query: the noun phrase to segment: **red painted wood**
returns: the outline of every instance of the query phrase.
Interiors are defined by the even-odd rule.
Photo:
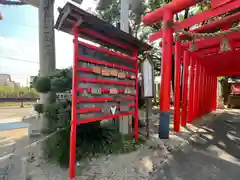
[[[174,26],[174,28],[178,29],[182,29],[187,28],[196,24],[198,24],[204,21],[219,15],[224,14],[224,13],[235,9],[240,7],[240,0],[234,0],[236,1],[232,1],[232,2],[218,8],[214,9],[210,9],[201,13],[199,13],[181,22],[176,23]]]
[[[124,60],[136,61],[136,59],[132,57],[130,57],[126,55],[114,52],[101,47],[97,47],[93,45],[90,45],[90,44],[79,41],[79,44],[83,46],[87,47],[91,49],[93,49],[97,51],[106,53],[107,54],[119,57],[123,59]]]
[[[183,21],[175,23],[173,26],[174,26],[174,29],[184,29],[200,23],[204,21],[219,15],[224,14],[224,13],[235,9],[240,7],[240,0],[236,0],[221,7],[214,9],[210,9],[201,13],[199,13]],[[149,41],[153,41],[158,39],[161,38],[163,34],[162,35],[163,30],[161,30],[158,32],[153,34],[149,37]],[[215,24],[216,27],[219,27],[219,24]],[[156,17],[159,18],[159,16]],[[144,23],[144,18],[143,21]],[[225,22],[227,22],[226,20]],[[146,25],[148,25],[147,23]],[[233,19],[232,20],[233,22]]]
[[[204,33],[213,32],[226,25],[226,24],[230,24],[236,21],[236,19],[240,19],[240,12],[233,14],[219,20],[211,22],[211,23],[205,25],[193,30],[190,30],[190,32],[200,33]],[[151,42],[156,40],[162,38],[162,30],[158,31],[160,32],[152,33],[154,34],[150,35],[148,40]],[[185,37],[182,33],[179,37],[181,38],[179,39],[189,39],[189,37]]]
[[[82,120],[78,120],[77,123],[78,124],[83,124],[92,122],[104,120],[108,120],[114,118],[118,118],[124,116],[134,115],[136,113],[134,112],[130,112],[126,113],[123,113],[114,115],[110,115],[101,117],[96,117]]]
[[[106,102],[117,101],[126,100],[130,101],[134,100],[135,102],[136,98],[134,97],[120,97],[115,99],[115,98],[110,97],[104,98],[105,97],[101,97],[99,98],[79,98],[77,99],[77,103],[88,102]]]
[[[139,126],[138,111],[139,111],[138,106],[138,95],[139,97],[138,92],[138,78],[136,78],[135,81],[136,97],[135,111],[134,118],[134,130],[135,140],[138,141],[139,137]],[[138,69],[138,59],[139,53],[136,51],[135,53],[134,51],[136,60],[135,66],[135,70],[136,72],[140,71]]]
[[[173,31],[171,28],[167,28],[162,32],[164,33],[163,38],[164,45],[163,46],[162,63],[161,78],[161,82],[160,101],[160,111],[163,112],[170,112],[170,97],[171,87],[170,83],[172,78],[171,79],[172,73],[172,51],[173,35]],[[173,14],[170,12],[166,12],[166,14],[164,14],[164,21],[173,21]]]
[[[223,26],[229,25],[234,22],[235,22],[237,18],[238,20],[240,17],[240,12],[238,12],[220,19],[204,25],[196,29],[192,30],[190,30],[190,32],[203,33],[205,33],[214,32],[220,28],[225,27]],[[188,39],[188,37],[185,37],[182,33],[179,37],[182,39]]]
[[[189,77],[190,77],[189,92],[189,96],[188,111],[188,123],[192,123],[193,119],[193,108],[194,104],[193,100],[194,96],[194,84],[195,74],[195,70],[196,62],[193,57],[191,58],[190,59],[190,69],[191,67]]]
[[[196,45],[197,49],[201,49],[215,46],[220,45],[222,41],[221,38],[217,37],[215,38],[209,38],[202,40],[198,40],[196,41]],[[226,35],[226,38],[230,40],[239,41],[240,41],[240,34],[239,32],[236,32],[232,33],[228,35]],[[183,47],[185,48],[189,47],[190,44],[191,46],[191,42],[186,42],[188,43],[183,43]]]
[[[135,72],[136,71],[132,68],[127,67],[118,65],[104,61],[105,60],[98,60],[82,56],[79,56],[79,58],[82,62],[83,61],[91,63],[98,65],[102,65],[113,68],[121,69],[123,70]]]
[[[97,83],[104,84],[111,84],[120,85],[133,86],[136,84],[132,82],[124,82],[111,80],[99,79],[82,78],[78,78],[78,81],[81,82]]]
[[[216,8],[230,2],[231,1],[235,1],[233,0],[211,0],[211,6],[212,8]]]
[[[176,41],[175,44],[175,74],[174,91],[174,130],[175,132],[179,132],[180,130],[180,117],[181,119],[180,112],[180,91],[180,85],[181,77],[180,79],[181,73],[181,43],[180,41]]]
[[[76,115],[77,107],[76,97],[77,97],[76,91],[77,87],[77,76],[76,72],[78,57],[78,26],[76,25],[75,24],[73,32],[74,36],[74,56],[72,82],[72,114],[70,138],[70,149],[69,168],[69,175],[70,179],[74,179],[76,175],[76,135],[76,129],[77,119]]]
[[[157,9],[149,13],[145,16],[144,16],[142,20],[145,25],[149,25],[155,23],[159,21],[163,18],[164,14],[167,10],[171,11],[172,13],[176,13],[181,11],[188,7],[195,5],[197,2],[198,4],[198,0],[175,0],[168,4],[167,4],[162,8]]]
[[[85,108],[83,109],[78,109],[77,112],[78,113],[82,114],[89,113],[97,112],[101,112],[101,108]]]
[[[191,118],[196,119],[197,117],[198,111],[199,105],[198,107],[199,93],[199,88],[200,72],[200,65],[198,61],[196,59],[196,70],[194,80],[194,91],[193,95],[194,93],[193,102],[194,102],[193,107],[193,117]]]
[[[189,69],[189,61],[190,59],[189,54],[186,50],[184,53],[184,54],[183,75],[183,79],[182,96],[182,111],[181,124],[182,126],[186,126],[187,122],[187,118],[188,104],[187,106],[188,102],[188,83],[189,71],[188,67]]]
[[[110,43],[118,46],[124,49],[132,51],[134,50],[134,48],[130,46],[116,41],[112,39],[102,35],[103,34],[97,33],[97,32],[90,29],[83,28],[79,30],[81,34],[82,31],[83,32],[87,34],[92,35],[92,36],[100,39],[108,43]]]

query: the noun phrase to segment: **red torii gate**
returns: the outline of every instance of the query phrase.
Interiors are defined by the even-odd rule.
[[[221,76],[240,75],[240,62],[238,58],[240,55],[240,37],[239,28],[234,30],[231,28],[232,24],[240,19],[240,12],[234,13],[232,11],[240,7],[240,0],[211,0],[211,8],[201,13],[199,13],[181,22],[173,22],[173,15],[198,3],[203,2],[198,0],[173,0],[172,2],[150,13],[143,17],[143,24],[150,25],[160,21],[163,21],[163,27],[160,31],[153,34],[149,37],[149,41],[153,41],[162,38],[161,46],[163,51],[162,58],[162,69],[161,74],[162,78],[160,96],[160,117],[159,138],[169,138],[170,104],[170,83],[172,79],[171,75],[172,65],[172,54],[175,53],[175,68],[174,113],[174,132],[180,131],[180,125],[185,126],[189,123],[207,113],[216,110],[217,77]],[[223,14],[231,11],[230,15],[188,32],[183,31],[183,29],[196,25],[204,21]],[[194,52],[189,50],[191,42],[181,42],[181,40],[189,40],[189,34],[193,36],[196,35],[203,35],[200,40],[196,40],[194,44],[196,49]],[[180,76],[181,62],[183,65],[182,107],[180,104]],[[225,46],[227,41],[232,49],[223,52],[219,45],[225,40]],[[178,34],[174,43],[173,36],[173,32],[178,33],[179,30],[183,34]],[[212,38],[206,38],[207,34],[198,34],[200,33],[212,33]],[[215,32],[221,28],[223,37]]]

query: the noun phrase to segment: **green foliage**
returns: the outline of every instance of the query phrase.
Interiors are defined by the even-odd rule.
[[[0,98],[36,98],[38,97],[38,93],[33,89],[27,88],[28,87],[18,88],[13,88],[6,86],[0,86]]]
[[[50,77],[37,77],[33,85],[33,86],[36,90],[37,92],[42,93],[46,93],[50,91],[51,87],[51,82],[49,78]]]
[[[64,92],[70,90],[72,86],[72,68],[67,68],[69,69],[57,70],[51,77],[50,75],[51,85],[51,90],[55,92]]]
[[[34,106],[34,110],[40,114],[42,114],[44,112],[43,109],[43,104],[37,103],[39,104],[35,104]]]
[[[89,123],[77,126],[77,134],[76,132],[77,140],[77,160],[92,158],[98,156],[102,154],[117,153],[126,153],[134,150],[138,148],[144,141],[140,139],[137,143],[133,138],[134,137],[123,136],[119,134],[116,125],[110,121],[101,125],[99,120],[98,122]],[[71,103],[68,99],[63,101],[57,101],[48,105],[44,105],[43,112],[45,116],[49,119],[48,124],[48,128],[51,132],[56,130],[58,128],[64,128],[64,130],[53,136],[44,143],[44,152],[46,157],[63,165],[67,165],[69,161],[70,128],[71,112]],[[59,92],[63,92],[65,90],[71,90],[71,78],[72,72],[71,68],[67,69],[55,71],[57,72],[50,76],[49,77],[51,84],[51,91]]]
[[[140,0],[138,8],[133,10],[134,11],[130,11],[129,21],[130,29],[130,34],[136,37],[145,42],[147,42],[147,37],[152,33],[158,31],[150,27],[145,27],[141,25],[141,16],[150,10],[155,9],[161,6],[163,2],[164,1],[152,1],[152,0],[147,3],[146,1],[142,0]],[[116,26],[120,21],[120,0],[111,0],[107,1],[103,0],[100,0],[98,4],[97,11],[97,15],[102,19]],[[139,59],[140,63],[145,57],[147,53],[149,55],[152,60],[155,66],[154,65],[155,70],[155,74],[158,75],[160,74],[160,58],[161,56],[159,46],[157,45],[156,47],[152,48],[150,52],[145,52],[144,54],[140,54]]]
[[[131,136],[127,135],[123,136],[119,134],[114,125],[110,122],[106,123],[101,126],[96,126],[96,123],[92,123],[80,125],[77,128],[77,137],[79,137],[77,140],[77,161],[84,159],[89,159],[100,156],[100,155],[109,154],[127,153],[135,150],[141,146],[145,142],[141,136],[138,142],[134,141],[136,140]],[[57,136],[54,136],[47,141],[45,145],[46,150],[45,151],[45,155],[64,166],[67,166],[69,162],[69,156],[70,132],[70,128],[69,124],[65,128],[65,130],[60,132]]]

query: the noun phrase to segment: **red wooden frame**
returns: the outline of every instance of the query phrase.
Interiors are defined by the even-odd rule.
[[[225,13],[238,8],[240,7],[240,0],[235,0],[231,2],[230,2],[223,6],[219,7],[215,9],[210,9],[201,13],[195,15],[181,22],[178,22],[174,24],[173,23],[174,29],[182,29],[187,28],[196,24],[198,24],[204,21],[214,17]],[[149,38],[150,41],[153,41],[162,37],[163,33],[163,30],[160,30],[159,32],[152,34]],[[148,25],[154,22],[148,20],[150,21],[145,22],[147,16],[146,15],[143,19],[143,22],[147,25]],[[158,21],[159,21],[161,17],[159,13],[157,17]],[[218,27],[219,27],[219,25],[218,23],[214,25]],[[165,12],[163,8],[161,8],[161,11]],[[190,6],[185,6],[185,8],[186,8]],[[158,12],[153,12],[157,14]],[[185,0],[184,2],[187,1],[189,0]],[[184,1],[180,1],[182,2]],[[213,28],[212,26],[211,28]],[[195,3],[196,5],[196,2]],[[149,22],[151,23],[148,23]]]
[[[72,90],[72,119],[71,124],[70,147],[70,154],[69,171],[69,175],[70,179],[74,179],[76,175],[75,169],[76,159],[76,125],[99,121],[126,116],[133,115],[135,116],[134,127],[134,134],[137,142],[138,138],[138,75],[138,51],[128,45],[126,45],[104,36],[98,33],[88,29],[80,29],[77,24],[74,27],[74,60],[73,67]],[[79,88],[78,85],[79,82],[84,83],[113,84],[117,87],[118,93],[124,94],[124,89],[119,89],[118,85],[124,86],[135,87],[136,89],[136,93],[128,96],[116,98],[111,97],[111,98],[102,97],[94,98],[77,97],[77,92],[83,92],[84,88]],[[94,117],[81,120],[77,119],[77,113],[83,114],[90,113],[101,112],[101,108],[85,108],[77,109],[77,104],[82,103],[92,103],[111,102],[115,102],[125,100],[130,101],[136,101],[132,104],[127,105],[133,109],[130,112],[120,113],[113,115],[109,115],[98,117]],[[100,79],[87,78],[81,77],[81,72],[93,73],[93,69],[86,67],[78,66],[79,61],[87,62],[92,63],[98,65],[103,65],[108,67],[120,69],[131,72],[127,78],[133,75],[136,77],[134,82],[123,80],[110,80],[102,78]],[[133,62],[135,68],[131,68],[115,64],[103,60],[88,58],[83,56],[79,56],[78,52],[79,50],[79,45],[92,49],[96,51],[108,54],[114,56]],[[132,56],[127,55],[112,51],[102,47],[98,47],[78,40],[79,33],[87,33],[92,35],[92,36],[102,40],[107,43],[113,43],[117,46],[127,50],[131,52]],[[109,93],[109,89],[105,88],[101,88],[102,92]],[[90,94],[93,88],[85,88]],[[120,106],[116,106],[117,109],[120,109]]]
[[[161,8],[147,14],[142,20],[145,25],[151,25],[162,20],[165,23],[171,23],[173,27],[169,26],[165,26],[157,32],[149,36],[149,41],[153,41],[162,37],[160,44],[162,47],[162,64],[160,104],[160,112],[167,112],[170,106],[169,99],[170,95],[168,90],[171,82],[169,71],[171,68],[173,46],[175,46],[175,74],[174,101],[174,131],[178,132],[180,128],[179,125],[179,119],[181,116],[181,125],[184,126],[188,123],[190,123],[195,119],[200,117],[216,109],[216,102],[217,76],[240,75],[240,62],[238,59],[240,51],[240,32],[233,32],[225,36],[228,40],[229,44],[231,47],[231,51],[227,52],[220,52],[220,45],[222,42],[223,36],[196,40],[197,52],[189,52],[190,42],[183,43],[178,40],[191,40],[187,37],[181,34],[175,41],[175,45],[172,39],[174,34],[173,30],[179,30],[188,28],[194,25],[198,25],[202,22],[236,9],[240,7],[240,0],[212,0],[212,7],[204,12],[199,13],[184,20],[173,23],[173,15],[191,6],[195,5],[200,1],[194,0],[173,0],[173,1]],[[240,13],[237,12],[193,30],[191,32],[202,33],[214,32],[219,29],[224,30],[228,30],[233,23],[240,19]],[[183,58],[183,71],[182,94],[182,113],[180,113],[180,100],[179,96],[180,80],[179,78],[180,64]],[[189,59],[191,68],[189,73]],[[184,55],[183,55],[179,52],[184,52]]]

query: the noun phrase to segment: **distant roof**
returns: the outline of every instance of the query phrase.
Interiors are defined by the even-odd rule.
[[[68,2],[65,5],[60,11],[60,13],[55,26],[56,29],[60,30],[69,34],[73,34],[73,27],[81,18],[83,21],[80,26],[80,29],[85,28],[90,29],[102,35],[112,39],[123,44],[128,45],[136,49],[140,52],[141,52],[150,48],[151,47],[147,44],[128,34],[120,30],[114,26],[79,8]],[[79,33],[79,37],[93,41],[94,41],[98,43],[124,52],[127,50],[120,47],[115,44],[114,43],[110,44],[105,41],[99,39],[93,38],[93,36],[86,31],[83,33],[84,32]]]

